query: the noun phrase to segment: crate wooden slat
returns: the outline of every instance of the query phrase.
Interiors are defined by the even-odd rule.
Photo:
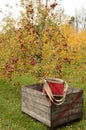
[[[55,127],[74,120],[82,117],[83,113],[83,91],[79,89],[75,88],[72,87],[72,89],[70,86],[67,92],[66,100],[65,101],[62,105],[58,106],[55,105],[51,103],[51,101],[46,96],[42,94],[42,85],[38,84],[33,84],[35,85],[31,85],[23,86],[22,89],[22,112],[23,112],[38,120],[43,123],[50,127],[54,128]]]

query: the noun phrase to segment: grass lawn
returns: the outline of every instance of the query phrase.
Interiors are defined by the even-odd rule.
[[[48,130],[47,126],[46,126],[43,124],[37,121],[25,114],[21,112],[21,86],[20,88],[17,84],[14,88],[12,85],[8,80],[6,83],[6,80],[2,78],[0,78],[0,130]],[[82,83],[84,84],[80,83],[77,79],[77,82],[73,81],[75,82],[71,83],[71,85],[80,86],[84,91],[84,114],[83,119],[77,122],[75,122],[67,126],[64,126],[60,128],[57,129],[60,130],[86,130],[86,82]],[[26,76],[27,77],[22,77],[21,79],[21,83],[24,84],[28,84],[33,83],[33,78]]]

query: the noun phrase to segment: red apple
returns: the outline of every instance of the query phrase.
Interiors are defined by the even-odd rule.
[[[33,65],[37,64],[36,63],[35,59],[33,58],[30,59],[30,64]]]

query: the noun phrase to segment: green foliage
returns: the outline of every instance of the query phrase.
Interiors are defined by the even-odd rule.
[[[1,47],[0,54],[0,62],[1,60],[0,67],[0,73],[1,71],[3,77],[7,76],[11,81],[16,75],[18,76],[25,75],[29,73],[35,77],[36,82],[43,82],[43,78],[48,77],[56,77],[63,78],[65,74],[68,74],[63,70],[69,66],[74,69],[75,73],[75,74],[81,70],[86,63],[85,64],[86,53],[85,55],[86,47],[86,40],[85,36],[86,32],[85,31],[77,32],[74,27],[66,22],[64,24],[59,22],[59,16],[55,14],[55,13],[54,9],[59,6],[57,2],[56,4],[55,2],[48,6],[47,4],[45,5],[40,1],[38,1],[38,3],[31,2],[31,1],[24,0],[20,2],[23,9],[23,11],[21,11],[21,15],[16,24],[16,21],[10,16],[9,18],[7,17],[4,19],[5,25],[1,34],[0,35],[0,49]],[[79,67],[74,68],[74,64],[75,65],[78,63]],[[83,73],[83,77],[85,78],[85,73]],[[79,64],[82,63],[82,65]],[[70,69],[69,72],[70,74]]]

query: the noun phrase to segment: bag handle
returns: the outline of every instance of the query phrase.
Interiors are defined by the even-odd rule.
[[[56,105],[61,105],[65,100],[68,87],[68,86],[67,82],[62,80],[63,79],[51,78],[53,79],[49,78],[45,78],[47,79],[44,79],[44,88],[48,96],[52,102]],[[64,92],[63,96],[59,99],[57,100],[54,96],[47,82],[47,81],[51,81],[52,79],[52,82],[57,82],[55,83],[59,82],[60,83],[64,83]]]

